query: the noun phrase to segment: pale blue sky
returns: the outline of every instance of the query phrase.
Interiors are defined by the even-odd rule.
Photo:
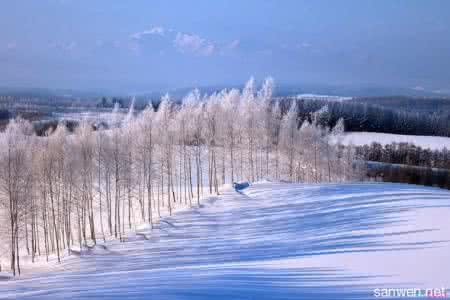
[[[208,0],[188,1],[50,0],[2,0],[0,6],[0,86],[25,86],[56,88],[91,89],[98,88],[128,91],[203,85],[217,85],[241,83],[253,75],[258,79],[271,74],[278,83],[368,84],[436,89],[450,89],[450,1],[411,0],[373,1],[265,1],[261,0],[233,1]]]

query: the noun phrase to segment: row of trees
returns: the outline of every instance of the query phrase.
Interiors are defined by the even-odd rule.
[[[236,89],[226,90],[203,97],[198,91],[193,91],[179,104],[172,103],[168,96],[164,96],[156,110],[151,105],[137,114],[131,110],[124,118],[117,112],[108,129],[94,130],[90,123],[82,122],[71,134],[62,123],[53,131],[42,137],[34,135],[31,124],[21,119],[12,120],[0,139],[0,204],[1,240],[10,256],[10,268],[14,274],[20,273],[20,257],[24,254],[30,255],[33,262],[37,256],[56,255],[59,261],[66,250],[69,255],[73,249],[95,244],[98,239],[105,239],[110,236],[123,240],[133,225],[145,222],[153,226],[165,211],[171,215],[176,205],[198,205],[203,194],[218,193],[222,185],[244,180],[255,181],[266,178],[299,182],[330,182],[359,179],[364,173],[355,163],[355,149],[331,142],[331,135],[342,133],[344,124],[341,119],[333,129],[318,124],[324,112],[320,111],[311,115],[311,121],[301,122],[297,100],[282,104],[272,98],[273,80],[268,78],[259,91],[255,91],[254,81],[250,80],[242,91]]]
[[[421,112],[427,114],[432,114],[434,113],[450,115],[450,98],[445,96],[439,97],[438,98],[432,97],[419,97],[411,96],[413,97],[403,96],[384,96],[378,97],[364,97],[354,98],[348,101],[358,103],[365,103],[376,106],[383,107],[399,111],[416,112]]]
[[[450,189],[450,170],[444,169],[437,169],[407,165],[377,163],[369,162],[369,165],[367,174],[368,178],[376,180],[381,180],[385,182],[393,182],[414,184],[419,185],[432,186]]]
[[[365,160],[381,162],[393,164],[400,164],[432,168],[450,169],[450,151],[445,148],[441,150],[433,150],[408,143],[393,143],[384,145],[374,142],[370,145],[358,146],[356,149],[358,155]]]
[[[426,113],[419,111],[414,111],[398,110],[388,107],[384,107],[370,104],[351,101],[343,101],[339,102],[333,101],[320,100],[298,99],[297,101],[302,119],[311,119],[312,114],[323,107],[327,107],[328,114],[322,120],[320,125],[324,126],[333,127],[341,117],[345,120],[346,129],[349,131],[356,131],[379,132],[400,134],[417,135],[450,136],[450,112],[446,111],[431,113]],[[291,103],[292,98],[280,98],[281,102]]]

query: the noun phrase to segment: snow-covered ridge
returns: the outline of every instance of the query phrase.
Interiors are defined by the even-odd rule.
[[[450,253],[448,217],[450,210],[450,191],[410,185],[357,183],[341,184],[281,184],[266,182],[253,185],[240,192],[229,190],[220,196],[207,199],[202,207],[178,212],[174,216],[165,218],[152,232],[148,227],[142,227],[127,242],[111,241],[79,257],[73,256],[57,267],[47,266],[53,271],[25,276],[18,280],[0,282],[0,299],[91,299],[100,297],[107,299],[233,299],[371,299],[375,288],[395,287],[433,288],[450,287]]]
[[[297,99],[310,100],[318,100],[331,101],[340,102],[350,100],[354,98],[350,97],[338,96],[330,95],[310,94],[300,94],[296,96]]]

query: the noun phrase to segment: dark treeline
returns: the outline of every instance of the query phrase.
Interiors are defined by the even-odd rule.
[[[407,143],[395,143],[383,145],[374,142],[370,145],[358,146],[356,150],[358,156],[367,161],[373,161],[394,164],[399,164],[431,168],[450,169],[450,151],[445,148],[442,150],[432,150],[411,144]]]
[[[360,103],[364,103],[378,106],[395,110],[399,110],[411,112],[436,113],[434,112],[450,112],[450,98],[417,97],[395,96],[386,96],[382,97],[366,97],[354,98],[348,102]]]
[[[78,121],[66,120],[62,122],[58,120],[50,120],[48,121],[38,122],[33,124],[33,129],[36,135],[39,136],[44,136],[47,134],[56,130],[58,126],[63,126],[69,131],[67,132],[73,133],[78,126],[79,126],[79,122]],[[93,126],[92,126],[94,130],[97,127]]]
[[[0,120],[4,120],[5,118],[7,121],[10,117],[9,111],[4,109],[0,109]]]
[[[411,144],[407,143],[394,143],[383,145],[374,142],[370,145],[359,146],[355,148],[357,156],[364,160],[368,161],[367,176],[370,178],[387,182],[392,182],[405,183],[429,186],[435,186],[450,189],[450,151],[445,148],[442,150],[432,150]]]
[[[432,114],[415,111],[398,110],[365,103],[346,101],[339,102],[335,101],[302,99],[287,97],[281,100],[285,109],[289,107],[290,103],[294,98],[297,103],[298,111],[300,119],[309,120],[315,111],[322,110],[322,116],[320,122],[321,126],[333,127],[336,123],[338,119],[342,117],[345,121],[346,131],[356,131],[379,132],[400,134],[419,135],[450,136],[450,112],[446,111],[436,112]]]
[[[391,164],[369,163],[367,170],[367,176],[370,178],[386,182],[406,183],[419,185],[432,186],[450,189],[450,170],[440,169],[436,169],[413,166]]]
[[[116,105],[120,108],[124,108],[125,106],[125,100],[123,99],[114,97],[110,99],[106,97],[102,97],[100,101],[97,105],[97,107],[108,108],[112,108],[116,106]]]

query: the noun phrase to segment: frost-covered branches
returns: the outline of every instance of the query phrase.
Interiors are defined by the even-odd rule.
[[[328,110],[324,108],[310,116],[312,123],[302,119],[295,99],[286,110],[272,96],[274,83],[272,78],[268,78],[257,92],[253,78],[248,81],[243,90],[231,89],[203,96],[196,90],[186,96],[180,105],[172,101],[168,95],[163,97],[157,109],[150,105],[143,111],[136,113],[131,108],[125,119],[118,118],[116,106],[112,128],[95,130],[88,122],[82,122],[73,135],[62,126],[42,137],[32,136],[30,124],[20,119],[12,120],[0,139],[0,220],[2,227],[0,236],[10,254],[10,270],[20,272],[19,253],[27,252],[32,257],[55,254],[60,259],[66,249],[69,254],[95,244],[98,238],[114,237],[124,240],[129,230],[139,223],[149,223],[152,227],[164,213],[171,214],[176,207],[198,205],[203,194],[220,192],[220,186],[242,180],[253,181],[268,179],[301,182],[341,181],[358,178],[354,149],[332,142],[329,135],[342,133],[344,125],[342,120],[332,129],[320,126],[328,116]]]

